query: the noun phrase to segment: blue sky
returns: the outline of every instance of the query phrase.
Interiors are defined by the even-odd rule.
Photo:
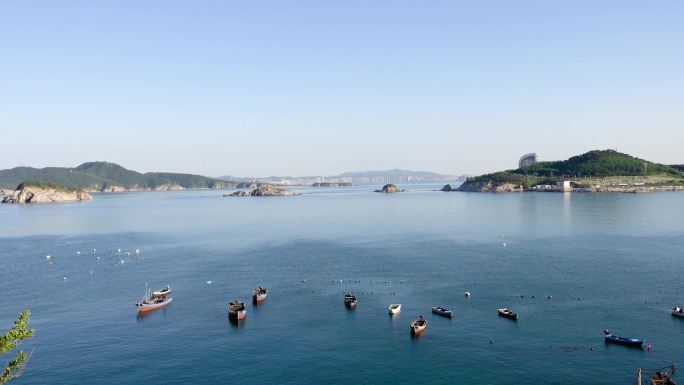
[[[477,173],[513,167],[521,154],[536,151],[543,160],[561,159],[593,149],[613,148],[662,163],[684,163],[684,2],[678,1],[252,1],[5,1],[0,2],[0,168],[19,166],[73,166],[89,160],[109,160],[140,171],[172,171],[239,176],[333,174],[350,170],[397,168],[424,169],[450,174]]]

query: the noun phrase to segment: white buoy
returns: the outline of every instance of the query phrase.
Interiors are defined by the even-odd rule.
[[[503,243],[502,246],[505,247],[508,245],[505,243]]]
[[[140,252],[139,248],[138,250],[137,248],[135,251],[136,254],[139,254]]]
[[[210,285],[213,283],[211,280],[206,281],[207,284]]]
[[[99,260],[102,258],[99,256],[96,258]]]
[[[66,281],[67,279],[66,275],[65,277],[64,275],[63,280]]]
[[[77,250],[76,255],[80,255],[80,251],[78,251]]]
[[[95,247],[94,249],[93,247],[93,253],[97,252],[96,251]]]
[[[121,251],[120,247],[119,249],[116,250],[120,253]]]
[[[93,275],[93,271],[90,271],[90,275]]]
[[[124,260],[120,260],[120,263],[123,264],[124,264]]]
[[[49,254],[48,256],[47,254],[46,259],[48,259],[48,260],[52,258]]]

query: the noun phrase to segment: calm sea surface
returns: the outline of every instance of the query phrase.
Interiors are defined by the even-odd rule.
[[[0,331],[9,328],[23,308],[31,308],[36,337],[21,347],[34,353],[18,384],[333,384],[337,383],[452,384],[631,384],[637,367],[661,367],[676,362],[684,365],[684,320],[671,317],[669,308],[684,305],[684,193],[626,194],[570,194],[544,193],[506,194],[448,193],[427,191],[438,186],[406,186],[410,192],[389,195],[373,193],[374,185],[341,189],[301,189],[301,196],[270,198],[223,198],[220,191],[100,194],[92,202],[37,206],[0,205]],[[143,295],[146,281],[156,289],[170,283],[174,291],[174,304],[140,319],[133,304]],[[270,288],[269,299],[257,308],[249,304],[247,321],[238,327],[229,323],[225,305],[234,298],[249,300],[252,288],[260,285]],[[604,344],[602,330],[607,328],[619,335],[645,338],[653,347],[651,352]],[[411,339],[409,321],[423,313],[430,323],[426,335]],[[429,314],[431,305],[449,306],[455,313],[451,320]],[[360,300],[355,312],[343,307],[343,292],[354,291]],[[510,307],[519,313],[518,323],[496,316],[498,307]],[[402,303],[402,314],[390,319],[387,308],[390,303]]]

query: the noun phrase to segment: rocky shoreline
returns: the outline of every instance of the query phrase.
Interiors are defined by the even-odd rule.
[[[452,189],[450,185],[445,185],[440,191],[480,192],[493,192],[497,193],[502,192],[571,192],[604,193],[609,192],[632,193],[667,192],[668,191],[684,191],[684,186],[602,186],[580,187],[573,187],[567,190],[555,187],[542,189],[526,187],[518,184],[504,183],[499,184],[489,181],[485,182],[480,182],[465,184],[456,189]]]
[[[240,184],[244,187],[248,187],[250,189],[248,191],[240,190],[234,192],[230,194],[224,194],[223,197],[244,197],[248,196],[257,197],[284,196],[290,196],[299,195],[299,194],[290,190],[285,189],[281,188],[277,188],[269,184],[248,183],[250,184]]]
[[[12,192],[4,197],[1,203],[14,204],[31,204],[50,203],[77,202],[92,199],[92,195],[86,191],[80,190],[69,190],[57,187],[47,186],[39,186],[29,185],[22,183]]]

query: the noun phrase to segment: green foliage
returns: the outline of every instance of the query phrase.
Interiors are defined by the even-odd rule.
[[[63,191],[67,192],[74,191],[74,189],[67,188],[56,184],[51,182],[43,181],[25,181],[17,186],[17,190],[21,189],[25,187],[37,187],[43,189],[53,189],[59,191]]]
[[[28,329],[30,314],[30,310],[24,310],[20,315],[14,326],[7,332],[0,336],[0,354],[4,354],[15,348],[21,341],[32,338],[36,332],[32,329]],[[13,378],[21,369],[28,359],[27,355],[21,350],[14,359],[9,362],[7,366],[0,375],[0,384],[4,384]]]
[[[144,174],[133,171],[113,163],[105,162],[87,162],[75,168],[50,167],[41,169],[26,167],[18,167],[6,170],[0,170],[0,187],[7,188],[13,188],[24,181],[38,181],[51,183],[67,189],[104,190],[110,186],[120,186],[126,189],[152,189],[165,184],[176,183],[185,188],[224,188],[234,186],[235,183],[197,175],[168,173],[148,173]]]
[[[597,150],[573,157],[565,161],[541,162],[515,170],[510,171],[511,173],[537,176],[554,177],[599,177],[628,175],[633,176],[643,176],[664,174],[679,175],[679,171],[672,167],[647,161],[611,150]]]
[[[554,184],[559,180],[566,178],[627,176],[642,176],[667,175],[675,179],[684,178],[684,166],[671,166],[650,162],[611,150],[596,150],[562,161],[541,162],[518,169],[498,172],[470,178],[465,182],[464,186],[470,184],[490,181],[495,184],[510,183],[528,187],[539,184]]]

